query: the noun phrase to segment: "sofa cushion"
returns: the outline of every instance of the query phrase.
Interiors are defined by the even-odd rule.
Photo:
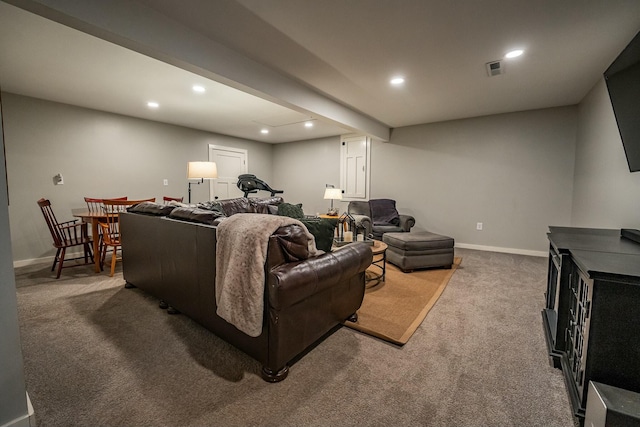
[[[227,217],[231,216],[237,213],[252,213],[253,211],[249,202],[247,198],[242,197],[240,198],[229,199],[218,201],[218,202],[222,210]]]
[[[276,205],[268,205],[268,208],[269,214],[273,215],[277,215],[278,213],[278,206]]]
[[[285,216],[297,219],[304,219],[304,214],[301,203],[297,204],[291,204],[286,202],[282,203],[278,206],[278,215]]]
[[[176,206],[155,203],[156,202],[142,202],[127,208],[128,212],[138,213],[147,215],[158,216],[166,216],[170,214],[176,207]]]
[[[219,218],[224,217],[224,215],[218,211],[214,211],[196,208],[186,208],[180,207],[172,210],[169,216],[171,218],[200,223],[206,224],[213,225],[217,224]]]
[[[269,206],[270,205],[277,206],[284,202],[283,198],[279,196],[271,196],[273,197],[259,198],[249,198],[250,202],[257,205],[265,205]]]
[[[327,218],[304,218],[299,220],[306,226],[308,230],[315,238],[317,249],[322,250],[325,252],[330,252],[332,247],[336,224],[337,224],[337,219]]]
[[[271,237],[275,239],[278,243],[282,252],[285,262],[294,262],[304,260],[309,258],[309,249],[308,238],[305,230],[300,225],[289,225],[278,228]]]
[[[224,211],[220,202],[216,200],[214,201],[209,201],[198,203],[196,207],[200,209],[202,209],[220,212],[220,213],[224,214]]]

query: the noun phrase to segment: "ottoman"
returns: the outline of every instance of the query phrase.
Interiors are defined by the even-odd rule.
[[[388,245],[387,254],[387,260],[398,267],[404,272],[410,271],[416,269],[435,267],[451,268],[454,258],[454,239],[450,237],[440,235],[425,231],[421,232],[391,232],[383,234],[383,241]]]

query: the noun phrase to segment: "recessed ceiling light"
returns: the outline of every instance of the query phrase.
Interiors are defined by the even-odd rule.
[[[269,132],[269,130],[267,129],[262,129],[261,132],[263,134],[268,134]]]
[[[206,90],[203,86],[199,85],[194,85],[192,88],[193,91],[197,93],[204,93]]]
[[[405,81],[406,80],[402,77],[395,77],[391,79],[390,82],[393,85],[400,85],[404,83]]]
[[[304,126],[308,128],[310,128],[314,126],[313,122],[309,121],[305,122]]]
[[[505,58],[509,59],[514,58],[521,56],[524,52],[523,50],[519,49],[508,52],[505,56]]]
[[[157,102],[151,101],[147,103],[147,106],[150,108],[158,108],[159,106],[159,104]]]

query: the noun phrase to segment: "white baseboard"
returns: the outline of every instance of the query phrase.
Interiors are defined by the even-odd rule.
[[[36,427],[35,414],[34,410],[29,397],[28,393],[26,393],[27,413],[23,416],[9,422],[0,427]]]
[[[50,256],[38,258],[14,261],[13,266],[14,268],[27,266],[31,265],[42,264],[48,263],[48,264],[52,265],[54,260],[54,255]],[[82,257],[85,255],[81,250],[76,252],[67,252],[65,259],[70,260],[73,258],[77,258]]]
[[[511,248],[497,247],[481,245],[470,244],[460,243],[455,243],[454,247],[460,248],[494,252],[515,254],[522,255],[541,257],[547,258],[550,254],[546,251],[537,251]]]
[[[461,243],[455,243],[454,247],[468,249],[504,253],[517,254],[522,255],[542,257],[546,258],[549,254],[545,251],[538,251],[510,248],[498,247]],[[53,264],[53,256],[39,258],[15,261],[13,264],[14,268],[38,264],[42,264],[46,263]],[[78,257],[84,255],[80,252],[76,253],[69,253],[69,258]]]
[[[34,259],[19,260],[13,262],[13,266],[14,268],[21,267],[38,264],[42,264],[47,263],[52,264],[53,262],[54,257],[53,256],[49,256],[49,257],[38,258]]]

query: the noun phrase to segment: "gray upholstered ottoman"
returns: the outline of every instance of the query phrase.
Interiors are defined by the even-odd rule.
[[[388,245],[387,254],[387,260],[398,267],[405,272],[416,269],[435,267],[440,267],[451,268],[454,258],[454,239],[450,237],[440,235],[425,231],[423,232],[391,232],[383,234],[383,241]]]

